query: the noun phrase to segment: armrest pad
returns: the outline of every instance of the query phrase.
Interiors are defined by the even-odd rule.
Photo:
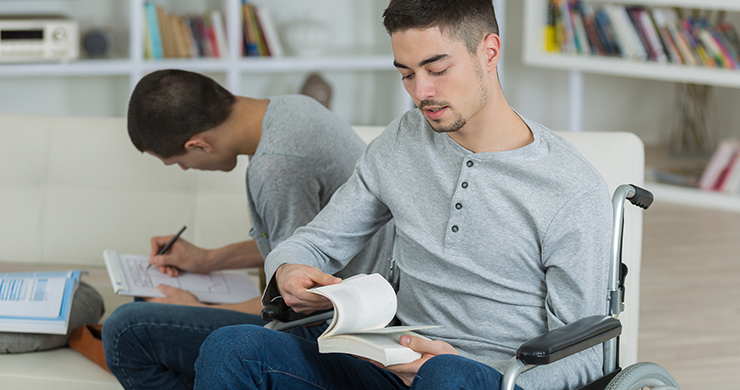
[[[333,309],[318,311],[308,314],[303,314],[295,312],[291,307],[287,306],[281,296],[277,296],[267,305],[264,306],[261,312],[261,319],[267,321],[277,320],[283,322],[290,322],[312,317],[326,319],[322,317],[318,317],[318,315],[329,312],[333,312]]]
[[[586,349],[604,342],[621,334],[622,327],[620,321],[610,316],[594,316],[585,318],[531,339],[522,344],[517,352],[517,358],[526,364],[533,365],[539,365],[548,364]]]

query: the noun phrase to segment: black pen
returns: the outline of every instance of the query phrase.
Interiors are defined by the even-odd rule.
[[[158,252],[157,255],[161,255],[167,252],[167,251],[186,229],[186,226],[183,226],[179,232]],[[148,270],[152,265],[150,262],[146,269],[148,272]]]

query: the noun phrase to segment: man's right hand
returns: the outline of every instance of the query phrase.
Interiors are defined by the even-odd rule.
[[[324,310],[332,308],[332,304],[326,297],[306,291],[309,289],[315,287],[340,283],[342,279],[323,272],[317,268],[305,265],[293,264],[283,264],[277,270],[275,274],[275,279],[278,289],[286,304],[298,313],[307,314],[319,310]]]
[[[197,273],[207,273],[211,271],[207,260],[208,251],[194,245],[185,240],[181,237],[177,239],[166,253],[162,255],[156,255],[170,240],[173,236],[160,236],[151,238],[151,250],[149,262],[154,266],[158,267],[160,271],[171,276],[177,276],[181,270]]]

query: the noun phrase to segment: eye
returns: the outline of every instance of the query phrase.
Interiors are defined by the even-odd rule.
[[[402,81],[406,81],[412,79],[414,75],[414,73],[411,73],[406,75],[402,74]]]
[[[437,72],[430,70],[429,73],[435,76],[440,76],[446,73],[446,72],[448,68],[446,68],[442,70]]]

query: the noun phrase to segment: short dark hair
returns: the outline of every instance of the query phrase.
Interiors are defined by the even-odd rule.
[[[132,93],[128,107],[127,125],[130,139],[140,152],[149,151],[160,157],[167,158],[185,153],[185,143],[194,135],[214,128],[224,123],[231,113],[236,100],[235,96],[209,77],[196,73],[173,69],[152,72],[141,79]]]
[[[482,40],[488,35],[493,33],[498,35],[499,31],[493,5],[491,0],[391,0],[389,5],[383,14],[385,30],[390,34],[411,29],[422,29],[438,27],[443,34],[453,39],[462,41],[470,53],[475,53]]]

